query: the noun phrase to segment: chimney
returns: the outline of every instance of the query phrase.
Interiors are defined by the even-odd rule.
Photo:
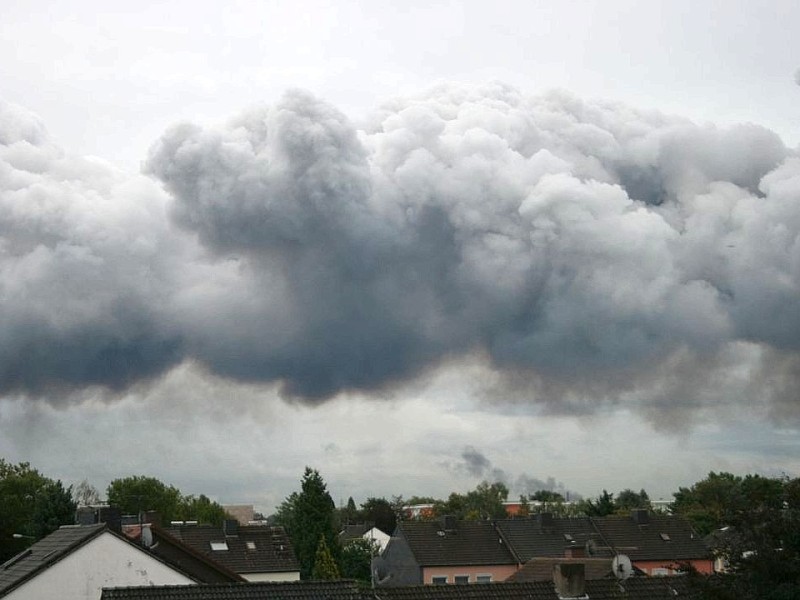
[[[579,599],[586,598],[585,587],[585,565],[582,563],[572,563],[568,564],[556,564],[553,569],[553,580],[557,595],[560,600],[575,599]]]
[[[93,525],[97,523],[97,518],[96,509],[90,506],[77,507],[75,521],[77,525]]]
[[[225,519],[223,525],[223,529],[225,536],[238,536],[238,521],[235,519]]]
[[[148,511],[143,511],[141,514],[141,519],[143,524],[154,524],[160,527],[161,523],[160,512],[152,510]]]
[[[649,514],[647,509],[633,509],[631,512],[631,516],[634,522],[640,525],[644,525],[649,524]]]
[[[548,512],[543,512],[545,513],[540,513],[536,515],[536,520],[540,527],[540,528],[549,527],[553,527],[553,514]]]
[[[570,546],[565,548],[565,557],[570,558],[586,558],[586,550],[584,546]]]
[[[457,521],[455,515],[446,515],[442,517],[442,528],[446,531],[452,531],[456,530],[457,526]]]
[[[98,512],[97,521],[100,523],[106,523],[109,529],[117,532],[121,532],[122,526],[122,517],[121,510],[115,506],[107,506],[99,508]]]

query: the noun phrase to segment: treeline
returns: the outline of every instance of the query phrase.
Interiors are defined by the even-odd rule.
[[[35,541],[51,533],[63,525],[74,524],[77,506],[106,503],[119,507],[123,514],[137,514],[141,511],[156,511],[165,523],[174,520],[196,520],[201,523],[221,525],[226,516],[222,506],[203,495],[186,495],[174,486],[166,484],[153,477],[133,476],[115,479],[108,485],[105,502],[101,497],[100,492],[85,480],[76,486],[65,487],[60,480],[54,480],[44,475],[25,461],[13,465],[0,457],[0,563],[21,551]]]

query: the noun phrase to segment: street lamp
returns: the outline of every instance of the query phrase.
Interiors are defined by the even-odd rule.
[[[11,538],[18,539],[35,539],[35,537],[18,533],[13,533]]]

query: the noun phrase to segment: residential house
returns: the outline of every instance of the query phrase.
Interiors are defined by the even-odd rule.
[[[628,516],[611,516],[591,519],[600,536],[616,551],[627,555],[635,567],[650,575],[672,575],[680,572],[681,568],[689,564],[699,573],[710,574],[714,572],[713,557],[710,553],[703,539],[695,533],[688,520],[682,517],[659,514],[651,514],[644,510],[635,510]]]
[[[358,539],[364,539],[375,545],[380,553],[384,551],[391,537],[391,536],[376,527],[370,523],[364,523],[362,524],[348,525],[340,532],[338,537],[341,546],[343,547],[352,541]]]
[[[485,583],[504,580],[519,568],[519,563],[491,522],[485,521],[459,521],[452,517],[445,517],[436,521],[400,521],[388,544],[379,567],[378,577],[381,584],[390,586],[424,584],[442,584]]]
[[[622,581],[615,579],[585,579],[580,568],[559,568],[555,569],[551,581],[521,582],[502,582],[484,585],[463,585],[441,586],[420,585],[382,588],[378,591],[360,587],[354,581],[306,581],[286,583],[256,583],[221,585],[183,586],[159,586],[144,588],[126,588],[104,589],[102,600],[377,600],[489,600],[561,600],[568,598],[587,600],[689,600],[691,597],[687,578],[635,578]]]
[[[174,523],[165,531],[195,550],[243,577],[246,581],[293,581],[299,579],[299,566],[290,540],[283,527],[273,526],[242,526],[235,520],[226,520],[223,527],[190,523]]]
[[[634,511],[630,516],[554,518],[551,514],[543,513],[529,518],[474,522],[450,520],[450,525],[442,525],[442,521],[402,521],[390,542],[379,567],[379,580],[387,585],[408,585],[418,583],[457,583],[504,580],[534,558],[611,558],[617,554],[625,554],[630,558],[635,571],[649,575],[673,575],[689,563],[700,573],[713,574],[713,561],[704,543],[693,531],[688,521],[681,517]]]
[[[167,555],[171,552],[175,557],[181,552],[177,543],[163,555],[156,554],[149,549],[108,528],[106,524],[64,526],[4,563],[0,567],[0,597],[12,600],[34,599],[85,600],[98,600],[102,587],[115,586],[183,585],[217,581],[237,581],[237,577],[214,564],[183,552],[181,561],[175,562]]]
[[[331,581],[256,582],[240,584],[192,586],[156,586],[148,588],[127,587],[123,588],[108,588],[103,590],[102,600],[363,600],[360,589],[355,582],[348,580]]]

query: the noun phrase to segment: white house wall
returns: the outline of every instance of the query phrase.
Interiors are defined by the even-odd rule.
[[[147,553],[107,532],[100,535],[8,594],[4,600],[99,600],[103,587],[191,584],[196,582],[155,559]]]
[[[258,573],[239,573],[243,578],[250,582],[275,582],[298,581],[300,580],[299,571],[295,571],[291,572],[280,572]]]

